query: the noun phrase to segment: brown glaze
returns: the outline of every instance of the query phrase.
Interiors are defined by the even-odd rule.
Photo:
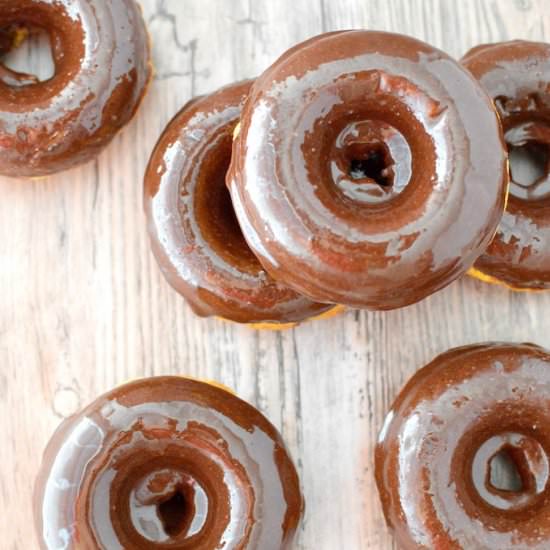
[[[441,288],[465,272],[486,247],[495,231],[504,207],[506,174],[505,153],[497,116],[491,102],[475,80],[446,54],[414,39],[384,32],[346,31],[319,36],[288,51],[255,82],[243,111],[241,132],[235,143],[232,167],[228,178],[237,215],[249,244],[271,276],[312,299],[374,309],[390,309],[414,303]]]
[[[297,474],[278,432],[260,412],[231,393],[209,384],[179,377],[159,377],[130,383],[102,396],[76,416],[64,422],[47,446],[35,493],[35,519],[41,548],[45,550],[151,550],[159,548],[205,550],[284,549],[289,548],[301,516],[303,505]]]
[[[509,201],[496,236],[486,252],[476,263],[477,270],[516,289],[550,289],[550,45],[546,44],[519,41],[486,45],[474,48],[462,59],[462,63],[480,82],[495,102],[501,118],[510,155],[511,180]],[[531,165],[531,176],[520,174],[521,163]]]
[[[10,0],[0,0],[0,57],[17,44],[21,30],[39,28],[49,33],[56,74],[50,79],[39,83],[35,76],[15,73],[0,63],[0,174],[11,176],[42,176],[70,168],[94,158],[132,117],[145,93],[151,74],[148,37],[139,5],[133,0]]]
[[[145,208],[154,254],[167,280],[190,304],[196,313],[202,316],[214,315],[238,322],[249,323],[267,322],[278,323],[298,322],[320,314],[333,306],[317,304],[274,281],[264,270],[245,241],[235,215],[225,180],[231,157],[233,133],[240,116],[242,105],[251,85],[249,80],[222,89],[208,96],[196,99],[187,104],[170,123],[162,135],[152,155],[145,177]]]
[[[402,549],[409,550],[423,549],[434,550],[547,550],[550,546],[550,353],[532,344],[481,344],[452,350],[438,357],[410,380],[393,405],[381,433],[376,451],[376,478],[386,519]],[[503,487],[493,481],[493,460],[503,452],[515,466],[519,482],[517,487]]]

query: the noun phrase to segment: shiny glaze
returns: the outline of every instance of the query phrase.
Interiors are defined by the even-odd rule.
[[[520,41],[479,46],[467,53],[462,62],[480,82],[495,102],[500,114],[507,144],[516,147],[529,144],[543,147],[548,151],[550,147],[550,45],[546,44]],[[509,201],[497,234],[487,251],[476,263],[476,269],[516,289],[550,289],[550,164],[547,160],[543,176],[527,187],[515,181],[512,173]]]
[[[94,158],[132,117],[145,93],[151,74],[148,37],[139,5],[132,0],[0,0],[0,55],[10,50],[13,44],[12,26],[41,28],[49,33],[56,74],[50,79],[41,83],[33,76],[13,72],[0,63],[0,174],[11,176],[42,176],[70,168]]]
[[[439,550],[547,550],[550,546],[550,495],[549,472],[550,442],[550,354],[539,347],[529,344],[514,345],[493,343],[457,348],[438,357],[410,380],[396,400],[382,429],[376,451],[376,478],[386,518],[401,548]],[[491,483],[491,460],[501,451],[507,452],[515,464],[523,486],[517,490],[506,490]]]
[[[237,215],[249,245],[272,276],[314,300],[378,309],[391,309],[413,303],[440,289],[465,272],[486,247],[495,231],[504,207],[506,174],[505,153],[497,116],[491,102],[475,80],[446,54],[412,38],[382,32],[346,31],[319,36],[288,51],[255,82],[243,111],[241,132],[235,143],[232,166],[228,178]],[[390,185],[378,185],[375,177],[351,177],[349,166],[353,160],[364,160],[376,150],[385,160]]]
[[[300,519],[303,505],[296,471],[277,431],[259,411],[227,391],[213,385],[179,377],[160,377],[132,382],[102,396],[79,414],[63,423],[48,445],[35,491],[35,517],[41,548],[45,550],[151,550],[158,548],[213,550],[223,546],[224,550],[247,549],[277,550],[289,547]],[[167,502],[176,502],[175,508],[166,510]]]
[[[214,315],[242,323],[285,323],[302,321],[331,308],[325,304],[317,304],[274,281],[264,270],[246,243],[236,219],[225,179],[231,156],[233,133],[239,119],[243,102],[252,82],[247,81],[229,86],[207,96],[193,100],[184,107],[170,123],[162,135],[152,155],[145,177],[145,208],[153,251],[166,279],[189,303],[197,314],[204,316]]]

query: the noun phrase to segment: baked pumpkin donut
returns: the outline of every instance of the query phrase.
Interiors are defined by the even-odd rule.
[[[471,274],[489,282],[499,282],[516,290],[537,290],[550,289],[550,44],[514,41],[503,43],[479,46],[470,51],[462,60],[465,67],[477,78],[493,99],[501,117],[510,158],[510,191],[508,204],[495,238],[486,251],[478,260]]]
[[[0,63],[0,175],[38,177],[70,168],[94,158],[132,117],[144,95],[151,76],[151,67],[148,37],[139,5],[133,0],[12,0],[0,0],[0,57],[19,44],[27,29],[42,29],[49,34],[56,74],[50,79],[40,83],[35,76],[15,72]]]
[[[91,550],[144,549],[242,550],[247,549],[277,550],[289,548],[301,516],[303,505],[297,473],[278,432],[260,412],[234,395],[214,385],[178,377],[161,377],[137,381],[118,388],[99,398],[79,414],[63,423],[48,445],[35,491],[35,517],[41,549]]]
[[[145,175],[145,208],[153,251],[165,277],[174,289],[184,296],[195,312],[202,316],[216,316],[242,323],[269,323],[276,327],[305,320],[334,308],[332,305],[315,303],[273,280],[264,270],[245,241],[235,215],[225,180],[231,157],[233,133],[238,122],[244,100],[251,86],[250,80],[225,87],[210,95],[195,99],[186,105],[169,124],[157,143]]]
[[[248,243],[267,271],[276,279],[312,299],[374,309],[391,309],[414,303],[445,286],[468,270],[493,237],[504,207],[506,176],[505,152],[497,115],[490,101],[477,82],[461,66],[439,50],[412,38],[383,32],[343,31],[319,36],[293,48],[256,80],[244,108],[228,181],[237,215]]]
[[[482,344],[454,349],[437,358],[413,377],[398,396],[384,424],[376,451],[376,478],[385,515],[399,545],[402,549],[457,550],[547,550],[550,543],[550,354],[536,345]],[[498,465],[508,463],[509,480],[498,476]]]

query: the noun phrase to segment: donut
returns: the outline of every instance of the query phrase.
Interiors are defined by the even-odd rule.
[[[147,223],[153,252],[168,283],[185,298],[195,312],[201,316],[215,316],[241,323],[267,323],[268,328],[281,327],[308,319],[333,309],[333,305],[315,303],[273,280],[265,271],[248,246],[237,221],[225,180],[231,158],[233,134],[239,119],[243,103],[251,85],[251,80],[231,85],[206,96],[194,99],[183,108],[168,125],[154,149],[145,175],[144,192]]]
[[[445,54],[413,38],[384,32],[346,31],[321,35],[291,49],[257,79],[245,104],[228,179],[235,210],[248,243],[265,268],[276,279],[313,300],[372,309],[393,309],[417,302],[465,273],[489,243],[504,209],[506,178],[506,158],[499,122],[493,105],[477,82],[462,67]]]
[[[136,111],[146,91],[152,73],[148,36],[139,5],[132,0],[0,0],[0,59],[23,40],[30,29],[41,29],[49,34],[55,68],[55,76],[41,83],[35,76],[14,72],[0,62],[0,174],[17,177],[40,177],[71,168],[94,158],[130,120]]]
[[[255,549],[276,550],[289,548],[302,514],[303,504],[297,473],[279,433],[260,412],[231,393],[211,384],[178,377],[159,377],[136,381],[113,390],[99,398],[77,415],[65,421],[54,435],[46,449],[35,492],[35,520],[40,547],[44,550],[63,549],[107,550],[126,549],[212,549],[236,550]]]
[[[476,77],[494,101],[501,118],[510,161],[510,190],[508,203],[496,236],[486,251],[477,261],[471,274],[488,282],[499,283],[516,290],[550,290],[550,44],[519,41],[502,43],[478,46],[466,54],[461,63]]]
[[[547,550],[550,545],[550,353],[535,345],[487,343],[458,348],[441,355],[417,373],[406,385],[397,398],[384,424],[375,453],[375,473],[385,517],[401,549],[458,550]],[[507,465],[508,479],[499,474],[499,464]]]

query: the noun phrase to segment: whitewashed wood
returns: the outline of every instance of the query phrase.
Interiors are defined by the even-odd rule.
[[[10,550],[37,548],[30,529],[32,484],[43,447],[59,420],[110,387],[139,376],[178,373],[220,380],[259,407],[281,428],[299,467],[308,507],[296,548],[307,550],[384,550],[394,548],[382,521],[372,476],[372,451],[383,416],[404,381],[436,354],[452,346],[487,340],[527,340],[550,346],[550,294],[518,294],[465,279],[416,306],[389,313],[348,312],[336,319],[309,324],[284,333],[257,332],[227,323],[197,319],[162,279],[149,251],[141,208],[141,181],[147,158],[163,126],[191,95],[210,91],[235,79],[255,76],[292,44],[326,30],[356,27],[391,30],[420,37],[458,56],[477,43],[515,38],[550,40],[550,3],[545,0],[178,0],[142,0],[154,44],[156,79],[139,115],[98,160],[82,168],[40,181],[0,180],[0,548]]]

